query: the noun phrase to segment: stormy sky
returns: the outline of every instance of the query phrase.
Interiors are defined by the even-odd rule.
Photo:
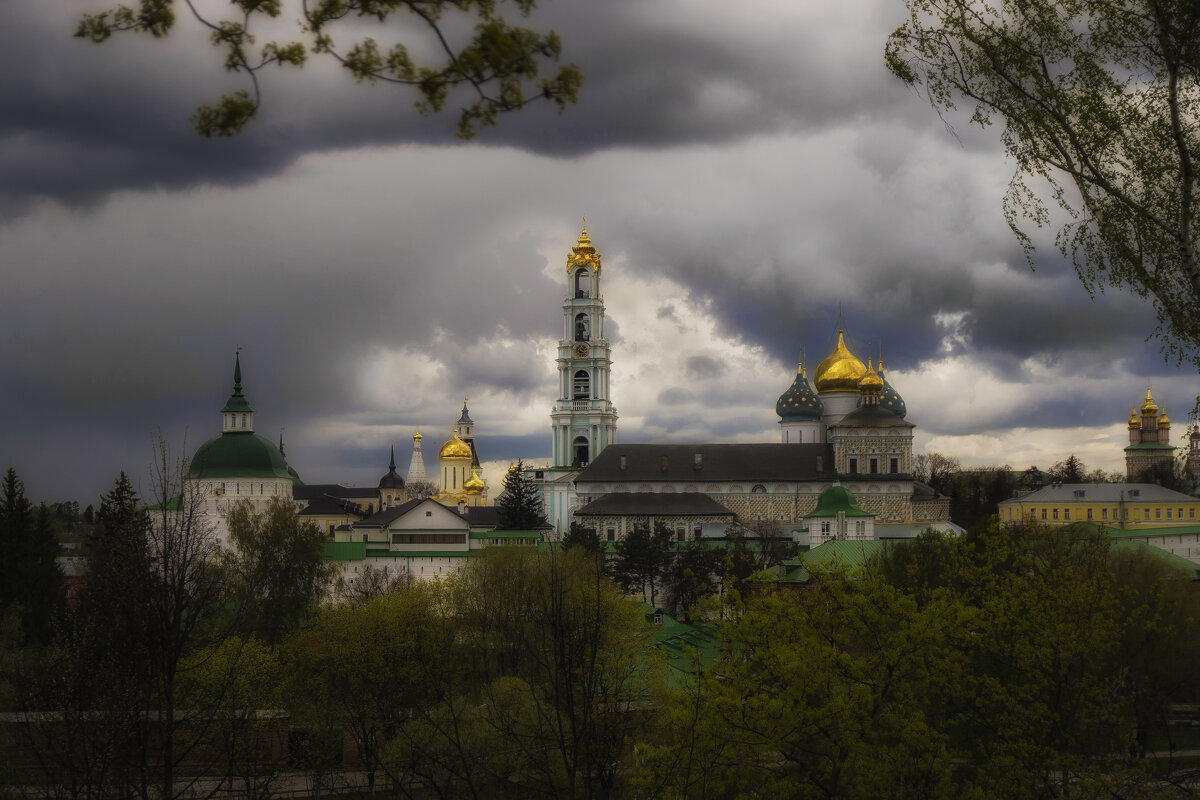
[[[1150,384],[1182,433],[1196,393],[1194,372],[1167,362],[1147,339],[1154,317],[1139,299],[1113,292],[1089,297],[1043,231],[1033,272],[1000,214],[1011,171],[994,131],[972,129],[965,118],[944,120],[884,70],[885,36],[904,20],[900,0],[815,3],[696,0],[546,0],[527,24],[556,30],[586,79],[579,103],[560,117],[545,105],[506,118],[468,144],[453,137],[455,114],[422,118],[403,88],[359,85],[329,63],[264,73],[262,115],[239,138],[209,141],[194,135],[186,118],[196,106],[242,85],[187,19],[166,39],[127,35],[98,46],[70,36],[80,14],[106,8],[93,0],[12,3],[0,34],[0,288],[0,467],[15,466],[34,499],[95,502],[123,469],[143,486],[156,435],[184,454],[217,432],[238,346],[258,432],[274,440],[283,427],[288,459],[306,481],[373,485],[385,470],[392,440],[403,472],[416,428],[424,434],[428,466],[467,396],[493,494],[510,460],[548,460],[565,258],[583,217],[604,260],[603,286],[614,349],[612,388],[620,441],[777,442],[776,398],[791,384],[801,347],[812,366],[832,349],[840,320],[857,355],[882,353],[917,428],[917,447],[957,455],[967,464],[1049,465],[1074,452],[1093,468],[1122,469],[1126,418]],[[419,30],[398,27],[391,34],[422,48]]]

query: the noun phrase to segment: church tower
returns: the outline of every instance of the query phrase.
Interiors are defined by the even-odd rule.
[[[610,399],[611,346],[605,335],[605,311],[601,289],[602,258],[591,243],[585,224],[577,241],[566,259],[567,292],[562,307],[562,330],[556,360],[559,376],[558,397],[551,411],[553,464],[548,467],[528,467],[529,478],[539,489],[546,519],[560,537],[568,530],[577,501],[574,480],[579,471],[596,458],[607,446],[616,443],[617,412]]]
[[[551,414],[554,468],[578,470],[583,468],[606,447],[616,441],[617,412],[610,400],[610,345],[604,334],[604,308],[601,290],[601,256],[592,245],[585,226],[566,261],[567,295],[563,304],[563,334],[558,346],[559,397]]]

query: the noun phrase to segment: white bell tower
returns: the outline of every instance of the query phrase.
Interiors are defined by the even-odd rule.
[[[584,227],[577,243],[567,257],[566,269],[568,294],[563,304],[563,334],[558,346],[559,397],[551,414],[554,468],[581,470],[606,447],[616,441],[616,411],[610,400],[610,346],[604,332],[604,306],[601,291],[601,257],[592,244]]]
[[[567,293],[563,303],[562,331],[556,358],[559,376],[558,397],[551,412],[553,463],[548,467],[528,466],[530,478],[539,486],[546,518],[560,538],[568,529],[577,503],[574,484],[575,477],[609,445],[616,442],[617,412],[610,399],[611,347],[605,335],[604,301],[601,292],[601,257],[589,239],[585,221],[581,234],[566,260]]]

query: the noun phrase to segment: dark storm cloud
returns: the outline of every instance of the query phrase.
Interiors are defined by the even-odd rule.
[[[453,113],[424,119],[412,109],[412,95],[393,87],[360,85],[319,59],[299,71],[283,69],[261,74],[265,95],[261,118],[233,140],[202,140],[191,131],[187,118],[195,108],[245,84],[220,70],[221,53],[207,45],[207,34],[182,14],[176,31],[164,41],[123,34],[100,46],[69,36],[81,12],[106,6],[35,3],[13,7],[1,38],[0,69],[17,78],[0,85],[0,103],[12,111],[0,123],[0,213],[15,214],[38,196],[88,203],[114,190],[144,186],[236,185],[274,174],[309,152],[406,142],[453,143]],[[723,142],[785,130],[823,126],[864,114],[922,119],[921,111],[883,72],[878,57],[822,75],[821,67],[843,46],[876,46],[872,28],[834,30],[800,26],[788,33],[687,23],[689,7],[664,4],[653,10],[634,0],[600,3],[560,0],[537,10],[529,25],[556,29],[565,41],[565,59],[577,63],[588,77],[581,103],[560,117],[547,106],[534,105],[482,134],[481,141],[569,157],[617,146],[662,148],[683,143]]]

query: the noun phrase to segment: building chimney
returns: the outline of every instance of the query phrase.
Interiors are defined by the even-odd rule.
[[[816,459],[816,472],[823,472],[823,456],[817,454]]]
[[[619,458],[619,469],[623,471],[627,470],[627,456],[621,455]]]
[[[660,464],[660,470],[664,473],[668,471],[668,457],[664,455],[661,457]]]
[[[694,469],[698,471],[703,468],[703,453],[694,453]]]

